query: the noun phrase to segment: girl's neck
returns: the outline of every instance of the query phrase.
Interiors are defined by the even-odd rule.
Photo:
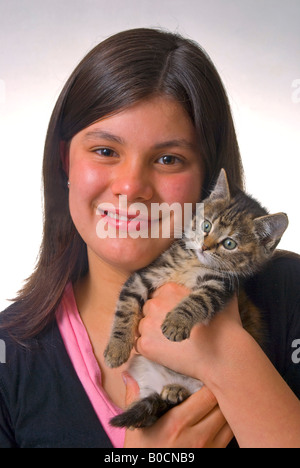
[[[90,252],[88,248],[89,270],[85,277],[79,280],[74,286],[74,292],[78,309],[82,317],[89,315],[93,315],[95,320],[97,315],[100,321],[112,319],[114,314],[116,302],[122,286],[131,273],[124,272],[117,269],[115,267],[104,262],[92,252]]]

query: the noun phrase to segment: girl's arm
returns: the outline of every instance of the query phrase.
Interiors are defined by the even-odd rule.
[[[144,316],[139,325],[140,336],[136,345],[138,352],[150,359],[185,374],[202,380],[215,396],[221,410],[241,447],[300,447],[300,402],[276,370],[254,339],[242,328],[236,299],[222,312],[215,317],[209,326],[197,325],[193,328],[190,339],[177,343],[171,342],[162,335],[160,327],[167,312],[188,293],[186,289],[174,284],[168,284],[157,291],[152,299],[147,302],[144,308]]]

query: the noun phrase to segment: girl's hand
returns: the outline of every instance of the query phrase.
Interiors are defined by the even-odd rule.
[[[225,448],[233,437],[233,434],[218,406],[218,404],[214,396],[205,385],[202,389],[191,396],[185,401],[165,414],[151,427],[142,429],[128,430],[126,432],[124,448]],[[126,383],[126,406],[132,403],[139,395],[138,383],[127,373],[124,375]]]
[[[199,324],[194,326],[189,339],[179,342],[172,342],[165,338],[161,330],[161,325],[166,315],[189,291],[174,284],[168,284],[158,290],[152,299],[146,302],[144,309],[144,316],[139,325],[140,336],[137,340],[136,349],[146,357],[176,371],[203,381],[207,387],[201,390],[165,415],[152,428],[138,432],[134,431],[137,439],[126,439],[127,443],[148,443],[148,436],[152,444],[159,443],[159,436],[167,444],[185,444],[190,447],[197,446],[222,446],[229,433],[229,426],[221,420],[221,413],[225,416],[241,448],[270,448],[278,447],[285,448],[300,447],[300,407],[299,400],[273,366],[261,348],[249,334],[243,329],[239,314],[237,297],[233,299],[224,310],[218,313],[208,326]],[[191,446],[185,438],[187,433],[191,439]],[[152,431],[161,430],[156,438]],[[213,406],[211,398],[216,399]]]
[[[178,342],[169,341],[163,334],[161,330],[161,326],[166,315],[170,311],[184,298],[190,293],[190,290],[174,283],[168,283],[160,288],[154,293],[153,298],[147,301],[143,310],[144,315],[139,324],[139,336],[136,343],[136,350],[141,354],[147,358],[180,373],[196,378],[205,382],[207,373],[211,370],[215,361],[222,355],[225,346],[232,346],[232,337],[237,327],[242,328],[238,307],[238,302],[236,296],[224,310],[218,313],[208,326],[201,324],[197,324],[193,328],[189,339]]]

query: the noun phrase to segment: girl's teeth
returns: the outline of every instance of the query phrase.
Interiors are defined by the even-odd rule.
[[[113,219],[124,221],[128,221],[129,219],[125,216],[119,216],[118,214],[105,211],[104,214],[108,216]]]

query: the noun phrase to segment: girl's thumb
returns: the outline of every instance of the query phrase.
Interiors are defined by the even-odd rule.
[[[123,372],[122,375],[123,380],[126,387],[126,391],[125,402],[126,407],[133,403],[133,402],[139,398],[139,395],[140,391],[139,386],[135,379],[127,372]]]

